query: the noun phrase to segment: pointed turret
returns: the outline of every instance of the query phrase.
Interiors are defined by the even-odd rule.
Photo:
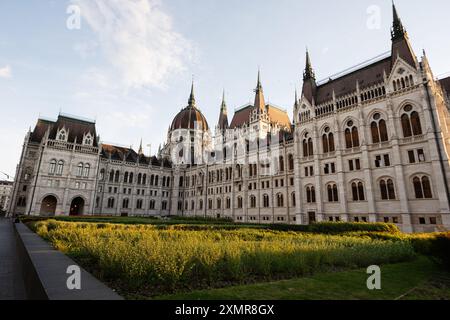
[[[220,113],[219,117],[218,128],[223,131],[229,128],[229,125],[227,113],[227,108],[225,98],[225,91],[223,91],[222,104],[221,103]]]
[[[142,143],[142,139],[141,137],[140,145],[138,153],[139,155],[143,155],[143,148]]]
[[[196,107],[196,103],[194,93],[194,80],[192,80],[191,91],[190,96],[188,102],[188,106],[191,107],[195,108]]]
[[[393,14],[393,24],[391,32],[392,46],[392,67],[396,61],[398,57],[400,57],[413,67],[416,68],[418,67],[417,59],[412,49],[407,32],[400,18],[394,2],[392,2]]]
[[[260,74],[260,70],[258,70],[258,74],[257,83],[256,89],[254,90],[255,94],[255,99],[254,106],[258,112],[259,113],[261,114],[264,113],[265,107],[265,102],[262,85],[261,86]]]
[[[297,89],[295,89],[295,99],[294,106],[294,110],[297,110],[299,106],[299,102],[298,97]]]
[[[302,94],[311,104],[316,92],[316,83],[315,74],[313,69],[312,66],[308,49],[306,51],[306,60],[305,69],[303,75],[303,85]]]

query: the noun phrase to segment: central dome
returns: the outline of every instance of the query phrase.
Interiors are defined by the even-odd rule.
[[[175,117],[172,123],[171,127],[171,131],[179,129],[196,129],[206,131],[210,130],[206,119],[199,109],[197,109],[195,104],[194,89],[193,83],[192,82],[191,92],[187,107],[180,111]]]
[[[188,106],[176,115],[173,121],[171,126],[171,130],[184,129],[197,129],[205,131],[210,130],[206,119],[200,110],[192,106]]]

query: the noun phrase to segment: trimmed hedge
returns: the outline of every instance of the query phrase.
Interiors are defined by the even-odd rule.
[[[235,223],[228,219],[222,219],[204,218],[198,217],[194,218],[184,217],[172,217],[168,219],[160,219],[153,217],[149,218],[137,217],[118,217],[96,216],[74,217],[60,216],[50,218],[58,221],[73,222],[104,223],[127,224],[133,225],[146,224],[150,224],[155,225],[162,229],[189,230],[193,231],[212,230],[231,230],[243,228],[250,228],[277,231],[283,231],[300,232],[322,234],[339,234],[353,232],[364,232],[390,234],[399,234],[400,231],[396,225],[384,223],[357,223],[335,222],[325,222],[308,225],[298,225],[276,224],[269,225],[265,224],[259,224]],[[21,217],[22,222],[26,223],[40,221],[50,219],[46,217]]]

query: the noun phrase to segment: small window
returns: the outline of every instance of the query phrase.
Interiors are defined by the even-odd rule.
[[[419,220],[419,224],[424,225],[426,224],[426,221],[424,217],[420,217]]]
[[[431,225],[436,225],[437,224],[437,220],[436,217],[430,217],[429,221],[430,219],[430,222]]]

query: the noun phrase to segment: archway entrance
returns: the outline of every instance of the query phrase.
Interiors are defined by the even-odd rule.
[[[85,202],[84,201],[81,197],[78,197],[73,199],[70,207],[70,215],[73,216],[83,215],[84,211],[84,206]]]
[[[57,204],[57,200],[55,196],[49,195],[42,200],[41,205],[40,211],[40,215],[45,216],[55,216],[56,208]]]

